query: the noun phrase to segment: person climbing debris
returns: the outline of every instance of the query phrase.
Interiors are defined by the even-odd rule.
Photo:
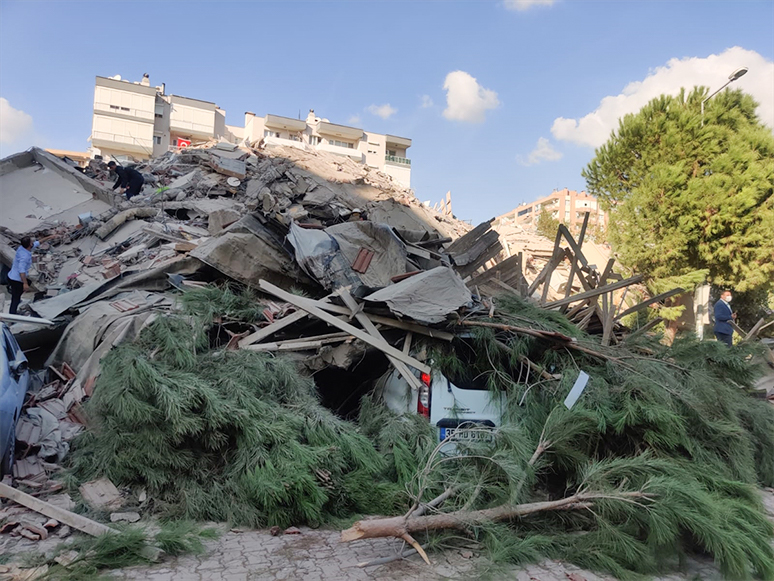
[[[714,327],[714,333],[718,341],[722,342],[729,346],[733,345],[733,328],[730,321],[736,321],[737,315],[733,311],[730,305],[732,298],[732,294],[730,290],[723,290],[721,297],[715,304],[714,309],[714,316],[715,320]]]
[[[28,271],[32,264],[32,249],[39,246],[39,241],[33,241],[30,237],[26,236],[21,239],[21,244],[17,250],[14,259],[12,267],[8,275],[9,285],[11,292],[11,301],[9,311],[9,315],[17,314],[17,309],[22,297],[23,293],[29,291],[29,286],[27,276]]]
[[[142,174],[133,168],[124,168],[123,166],[117,165],[115,161],[111,161],[108,165],[110,171],[115,172],[118,176],[115,184],[113,190],[119,189],[119,193],[125,193],[127,200],[140,193],[140,191],[144,183],[144,178]]]

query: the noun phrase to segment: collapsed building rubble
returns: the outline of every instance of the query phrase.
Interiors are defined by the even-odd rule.
[[[723,495],[693,473],[680,473],[677,446],[703,461],[711,454],[681,429],[712,410],[675,392],[680,381],[708,380],[736,406],[706,420],[713,430],[726,421],[741,426],[749,453],[731,466],[713,456],[710,465],[747,486],[773,482],[770,438],[760,429],[771,417],[729,393],[751,387],[752,371],[740,373],[729,386],[719,381],[736,364],[719,351],[694,369],[690,354],[645,344],[644,332],[629,334],[620,319],[683,292],[681,288],[647,298],[627,294],[643,277],[617,274],[611,258],[600,268],[585,254],[585,222],[577,239],[562,226],[553,242],[535,237],[520,247],[490,220],[472,228],[445,212],[432,211],[382,173],[331,154],[285,149],[203,147],[167,154],[138,167],[147,177],[144,191],[129,202],[112,197],[109,210],[71,219],[60,213],[24,232],[3,229],[0,247],[5,261],[21,234],[55,235],[34,262],[35,300],[25,303],[27,313],[60,322],[62,335],[48,359],[42,388],[31,391],[17,434],[16,482],[37,495],[58,491],[54,478],[65,456],[80,480],[102,478],[152,494],[153,501],[132,512],[235,521],[264,526],[323,522],[328,517],[367,511],[395,514],[414,504],[407,517],[356,524],[342,539],[389,535],[407,540],[423,555],[416,531],[438,528],[474,528],[545,511],[587,509],[616,512],[608,503],[657,502],[673,488],[649,489],[649,479],[670,478],[669,486],[700,487],[692,501],[706,509],[700,494]],[[508,395],[508,418],[522,427],[520,448],[506,425],[493,436],[494,448],[470,448],[495,462],[460,469],[460,488],[433,464],[435,437],[426,422],[394,418],[371,397],[375,378],[391,367],[416,393],[460,339],[474,343],[489,363],[476,362],[478,371]],[[590,372],[596,408],[564,413],[558,403],[570,389],[579,367]],[[759,571],[771,556],[735,546],[734,558]],[[563,528],[547,553],[565,556],[578,549]],[[593,566],[617,572],[640,569],[617,554]],[[730,511],[742,511],[756,505],[745,492],[721,498]],[[601,521],[572,521],[601,544]],[[98,161],[84,170],[81,180],[108,178]],[[646,410],[617,391],[641,394],[659,410]],[[676,464],[665,466],[651,461],[649,453],[668,455]],[[587,488],[576,483],[585,471],[596,471]],[[368,409],[386,423],[367,426]],[[539,468],[561,474],[564,480],[545,479]],[[590,452],[593,447],[610,451],[610,459]],[[632,384],[650,372],[654,383]],[[770,536],[756,520],[758,539]],[[625,451],[612,445],[623,433]],[[326,382],[336,386],[336,397],[328,396]],[[560,434],[564,422],[581,426]],[[614,409],[602,409],[605,397],[612,398]],[[435,483],[414,481],[432,473]],[[613,490],[625,480],[631,483],[625,491]],[[715,540],[729,541],[724,527]],[[92,193],[107,191],[97,180]],[[359,416],[360,427],[344,420]],[[574,491],[555,499],[558,489]],[[652,521],[639,532],[653,532]],[[384,494],[374,505],[374,490]]]

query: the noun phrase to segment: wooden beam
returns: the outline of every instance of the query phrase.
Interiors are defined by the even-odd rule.
[[[625,310],[616,316],[614,320],[619,320],[623,317],[643,309],[657,302],[685,292],[685,290],[681,288],[677,288],[666,292],[662,293],[635,305]]]
[[[469,265],[478,260],[488,249],[499,241],[499,233],[494,230],[489,230],[474,243],[467,251],[459,253],[453,254],[454,262],[455,266],[461,267]]]
[[[556,308],[580,300],[597,297],[605,293],[639,283],[643,280],[643,275],[635,275],[635,276],[622,281],[613,283],[609,285],[601,286],[595,289],[574,295],[568,298],[557,300],[543,306],[546,308]]]
[[[473,277],[471,281],[469,281],[468,285],[480,285],[494,277],[501,274],[507,274],[510,270],[518,267],[521,261],[518,254],[502,261],[493,267]]]
[[[614,299],[613,292],[610,292],[609,299],[607,300],[608,306],[607,312],[605,312],[605,317],[602,322],[603,324],[603,333],[601,343],[604,346],[609,346],[614,324],[616,308]],[[607,297],[607,293],[603,296]]]
[[[564,252],[560,253],[561,230],[559,229],[557,232],[551,257],[545,267],[541,271],[533,282],[529,287],[527,291],[527,297],[530,297],[553,269],[558,265],[560,254],[563,258]]]
[[[375,338],[366,332],[338,319],[334,315],[322,310],[320,302],[294,295],[262,279],[259,282],[259,287],[264,291],[288,302],[331,325],[349,333],[355,337],[367,343],[389,355],[425,373],[431,374],[431,368],[390,345],[386,341]]]
[[[281,330],[286,327],[307,317],[309,315],[304,311],[296,311],[274,322],[267,326],[262,328],[239,341],[239,347],[244,348],[260,341]]]
[[[523,261],[523,252],[519,252],[517,255],[517,280],[516,287],[521,297],[525,297],[526,295],[528,285],[524,274]]]
[[[263,343],[252,345],[245,347],[246,350],[258,352],[289,351],[300,351],[318,349],[325,345],[344,342],[354,338],[346,333],[342,337],[331,337],[324,339],[320,339],[315,337],[311,337],[303,341],[298,340],[269,343]]]
[[[493,244],[482,254],[475,260],[471,263],[461,267],[454,266],[462,278],[464,278],[475,273],[479,268],[498,255],[502,251],[503,247],[499,239]]]
[[[439,330],[414,323],[398,320],[393,318],[365,313],[372,322],[424,335],[433,338],[451,342],[456,336],[452,333],[445,331]]]
[[[382,336],[376,328],[372,321],[362,312],[362,307],[355,300],[350,293],[348,288],[343,288],[338,291],[338,295],[352,312],[354,316],[368,334],[377,339],[384,340]],[[387,353],[387,358],[394,367],[413,389],[418,390],[421,388],[422,384],[418,378],[408,368],[406,364]],[[405,351],[405,344],[402,354],[409,356]]]
[[[582,265],[584,267],[588,267],[588,262],[583,254],[579,244],[578,244],[569,230],[566,225],[560,223],[559,228],[559,233],[561,233],[567,241],[574,254],[577,259]]]
[[[460,254],[466,251],[482,236],[491,229],[491,224],[492,220],[483,222],[466,234],[454,241],[450,246],[446,248],[446,252],[453,255],[456,254]]]
[[[565,316],[570,320],[588,305],[588,301],[583,301],[569,310],[568,310]]]
[[[764,324],[765,318],[760,318],[750,331],[744,338],[745,341],[755,337],[759,331],[760,331]]]
[[[5,484],[0,483],[0,495],[5,497],[36,512],[58,521],[87,534],[94,536],[99,536],[105,534],[117,534],[119,531],[101,523],[92,520],[78,514],[73,513],[62,508],[50,504]]]
[[[634,337],[644,333],[648,331],[664,320],[662,317],[657,317],[636,330],[624,338],[624,342]]]
[[[574,254],[571,260],[571,270],[566,285],[565,294],[565,298],[568,298],[572,292],[572,287],[576,273],[579,270],[576,265],[577,260]],[[590,214],[589,212],[585,213],[585,214],[578,240],[578,247],[581,248],[584,241],[588,222]]]
[[[506,290],[518,296],[519,292],[515,289],[501,280],[496,278],[489,282],[491,282],[496,284],[505,290]]]

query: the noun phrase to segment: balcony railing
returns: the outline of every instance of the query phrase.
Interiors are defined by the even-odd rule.
[[[385,161],[400,164],[407,165],[411,165],[411,160],[407,158],[399,157],[398,156],[386,155],[385,157]]]

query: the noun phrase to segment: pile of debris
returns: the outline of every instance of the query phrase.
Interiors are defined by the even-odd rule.
[[[63,461],[69,450],[69,442],[83,430],[87,422],[80,404],[87,396],[91,395],[91,387],[87,390],[82,387],[75,374],[68,364],[63,363],[59,369],[50,365],[42,374],[52,380],[36,391],[30,392],[25,404],[25,408],[16,425],[16,460],[13,467],[13,474],[18,484],[34,490],[44,490],[51,492],[49,476],[59,471],[59,464]]]
[[[380,288],[395,277],[444,265],[454,265],[464,279],[515,254],[515,246],[502,239],[488,221],[463,237],[471,228],[447,213],[438,213],[420,203],[411,192],[377,170],[333,154],[278,147],[262,150],[214,142],[207,147],[172,152],[137,167],[147,179],[143,192],[128,202],[109,192],[110,182],[96,182],[107,177],[105,164],[94,160],[83,174],[46,153],[35,149],[2,161],[7,169],[0,179],[16,182],[42,167],[43,174],[62,173],[70,182],[80,184],[82,193],[72,199],[73,209],[53,208],[51,200],[31,196],[38,205],[37,213],[18,220],[13,212],[0,226],[0,251],[5,264],[13,260],[13,247],[24,234],[48,238],[36,253],[30,276],[38,301],[22,307],[31,314],[51,318],[62,313],[50,310],[43,299],[84,287],[93,288],[126,272],[177,268],[177,263],[190,257],[243,284],[255,286],[261,278],[284,287],[315,289],[314,279],[327,288],[344,282]],[[522,270],[528,284],[553,255],[535,235],[523,251]],[[320,272],[320,261],[337,274]],[[54,310],[76,304],[58,301]],[[497,275],[498,293],[506,281]],[[553,288],[543,293],[547,298],[555,295]]]
[[[566,558],[620,575],[656,569],[659,550],[669,545],[677,556],[691,549],[691,535],[733,575],[767,574],[774,566],[770,548],[771,527],[756,515],[755,483],[774,485],[774,446],[771,407],[744,394],[756,381],[746,345],[730,350],[717,343],[678,342],[668,349],[644,334],[655,322],[631,334],[620,319],[684,292],[680,288],[641,300],[641,275],[623,277],[609,258],[601,269],[585,253],[585,221],[577,239],[562,225],[553,242],[517,241],[489,220],[474,228],[427,207],[381,172],[331,154],[278,147],[268,150],[214,143],[207,147],[171,152],[138,167],[146,176],[146,189],[130,201],[116,200],[106,209],[94,206],[108,190],[90,177],[106,177],[98,161],[74,178],[45,156],[3,161],[13,172],[63,172],[71,183],[90,184],[93,196],[76,209],[46,210],[29,229],[3,230],[0,247],[5,261],[22,234],[52,235],[35,260],[36,300],[25,305],[29,313],[59,322],[63,334],[48,359],[44,387],[31,391],[17,431],[17,482],[37,495],[56,491],[50,480],[67,453],[70,474],[102,489],[118,486],[148,513],[203,520],[228,520],[257,526],[313,524],[359,512],[399,514],[412,507],[406,516],[358,522],[343,539],[395,535],[425,553],[414,533],[447,528],[464,529],[515,561],[540,555]],[[417,394],[438,374],[484,377],[491,392],[504,394],[503,425],[496,430],[461,426],[457,455],[442,454],[436,430],[421,416],[394,416],[374,394],[376,378],[393,371]],[[455,357],[460,340],[474,346],[471,362]],[[725,520],[709,515],[713,502],[724,508]],[[21,338],[28,329],[18,322],[13,329]]]

